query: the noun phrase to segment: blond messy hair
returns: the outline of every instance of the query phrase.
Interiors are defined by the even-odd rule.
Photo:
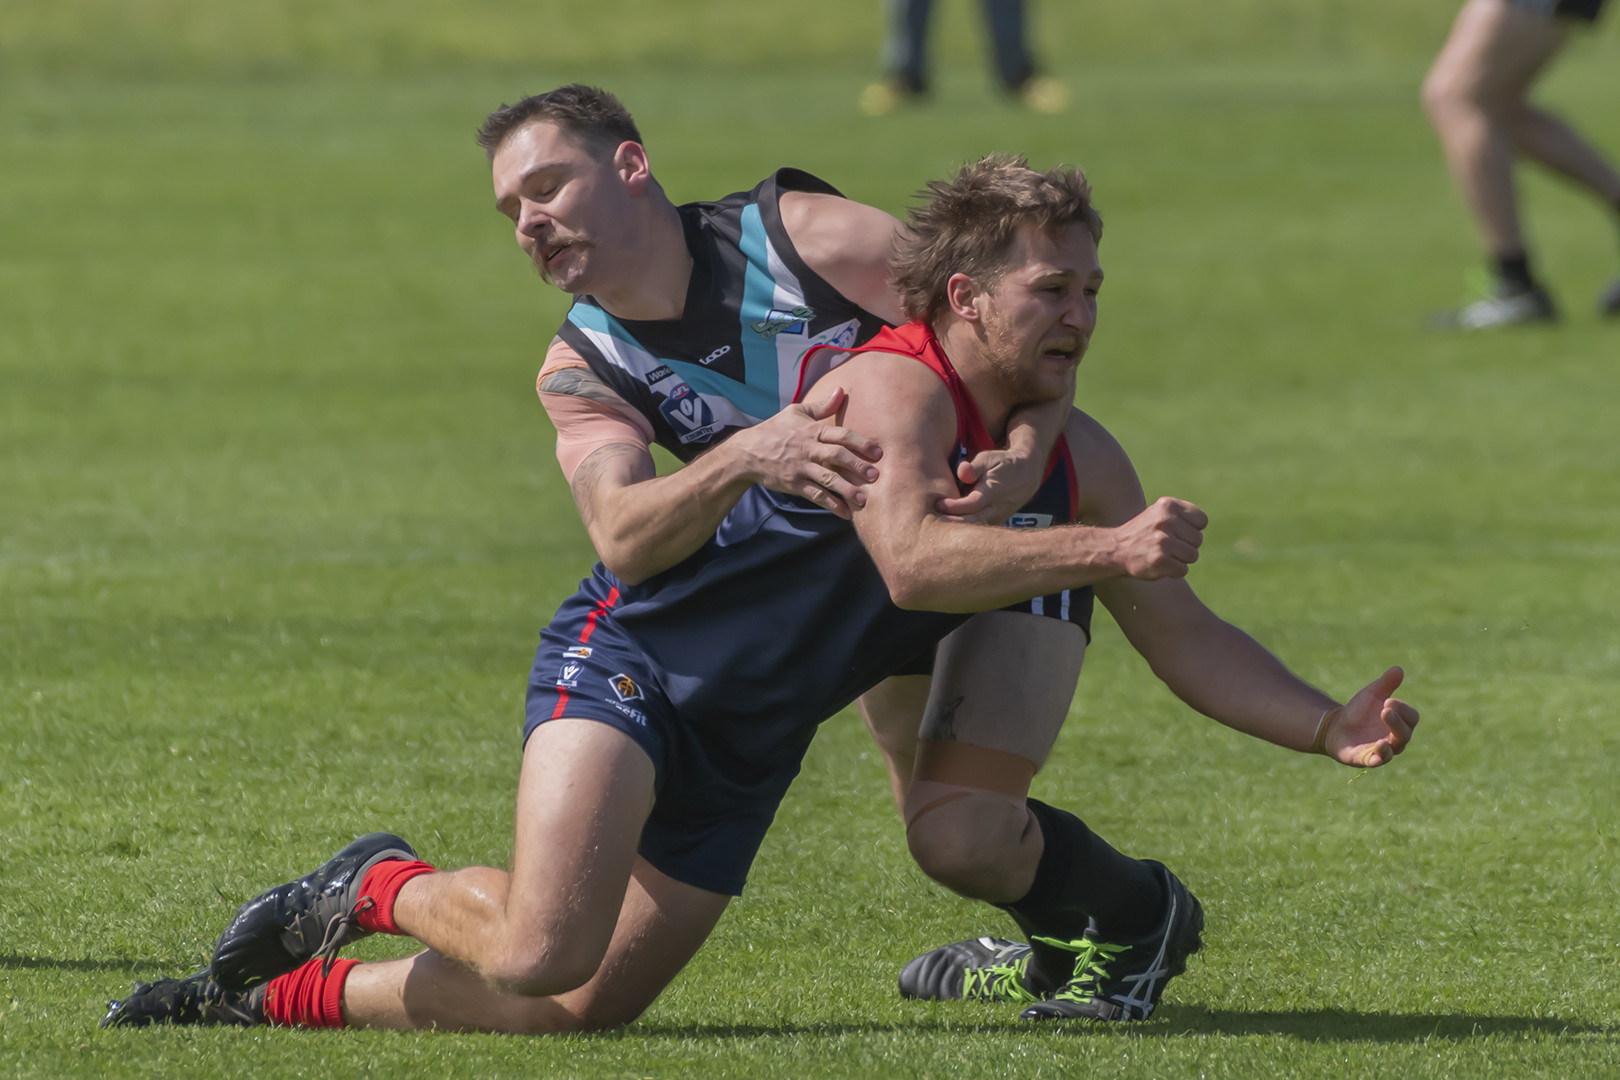
[[[950,181],[931,181],[919,195],[924,201],[909,213],[909,233],[898,241],[891,260],[891,281],[908,319],[932,322],[947,305],[946,283],[953,274],[963,273],[985,288],[991,288],[1007,269],[1016,231],[1026,223],[1049,235],[1072,223],[1084,223],[1097,243],[1101,240],[1103,221],[1091,203],[1091,189],[1082,169],[1058,167],[1046,172],[1032,170],[1022,155],[996,154],[967,164]]]

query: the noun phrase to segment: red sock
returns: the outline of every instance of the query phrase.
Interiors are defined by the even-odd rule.
[[[361,883],[361,901],[356,916],[359,927],[369,931],[398,935],[402,933],[394,922],[393,911],[400,890],[408,880],[422,874],[434,872],[432,865],[422,861],[388,860],[370,867]]]
[[[335,1028],[345,1026],[341,1006],[343,986],[350,971],[360,961],[351,959],[339,959],[334,962],[328,975],[322,975],[323,961],[317,960],[309,961],[294,971],[271,981],[266,988],[264,1011],[266,1021],[272,1025],[317,1028]]]

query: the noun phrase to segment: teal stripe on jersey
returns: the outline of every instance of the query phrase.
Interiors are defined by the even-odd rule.
[[[769,243],[758,203],[749,203],[740,214],[741,234],[739,247],[746,260],[744,289],[740,310],[740,336],[745,363],[746,379],[751,389],[758,388],[762,397],[768,394],[771,402],[770,412],[775,412],[780,401],[780,377],[776,344],[773,338],[765,338],[754,330],[753,324],[767,321],[775,303],[775,282],[769,272]]]
[[[699,393],[729,401],[738,409],[758,420],[774,415],[779,409],[775,385],[778,380],[773,356],[771,366],[771,384],[768,388],[745,385],[700,364],[653,354],[613,317],[604,310],[591,304],[575,303],[568,312],[567,319],[583,329],[609,336],[655,358],[659,363],[666,364]],[[745,353],[746,370],[751,380],[753,375],[753,365]],[[645,374],[631,370],[636,375]]]

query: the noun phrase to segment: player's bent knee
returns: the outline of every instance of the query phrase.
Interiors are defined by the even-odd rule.
[[[1450,64],[1433,67],[1423,81],[1420,96],[1425,111],[1435,122],[1455,121],[1490,113],[1498,113],[1511,103],[1513,94],[1505,88],[1495,85],[1478,68],[1468,65]]]
[[[1471,93],[1468,85],[1448,70],[1431,70],[1422,85],[1420,97],[1423,109],[1433,122],[1441,123],[1476,109],[1475,95]]]
[[[983,899],[997,899],[1009,876],[1014,876],[1029,856],[1025,839],[1029,818],[1025,799],[1038,764],[1016,754],[968,744],[922,739],[918,745],[917,763],[905,803],[908,845],[918,866],[935,881],[963,895]]]
[[[594,997],[581,1007],[572,1011],[573,1030],[583,1032],[609,1030],[624,1027],[639,1018],[645,1010],[648,1003],[612,998]]]
[[[962,895],[978,899],[1000,899],[1006,880],[1016,877],[1029,857],[1023,842],[1029,815],[1023,800],[1014,800],[995,792],[965,790],[960,797],[914,819],[907,832],[908,847],[918,867],[934,881]]]
[[[603,956],[599,950],[583,949],[576,946],[513,953],[484,974],[491,982],[506,992],[523,997],[549,997],[579,988],[593,977],[601,964]]]

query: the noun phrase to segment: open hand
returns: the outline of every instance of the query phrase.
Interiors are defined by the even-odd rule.
[[[828,421],[842,409],[847,396],[843,388],[835,388],[819,399],[792,404],[773,416],[734,435],[732,441],[741,440],[749,455],[753,480],[773,490],[800,496],[848,520],[852,508],[864,505],[865,495],[861,488],[879,476],[874,463],[883,453],[877,443],[846,427]]]
[[[1366,768],[1382,766],[1404,750],[1419,719],[1418,711],[1412,705],[1391,696],[1404,680],[1404,671],[1397,666],[1390,668],[1360,691],[1347,703],[1329,713],[1322,736],[1321,752],[1348,766]]]

